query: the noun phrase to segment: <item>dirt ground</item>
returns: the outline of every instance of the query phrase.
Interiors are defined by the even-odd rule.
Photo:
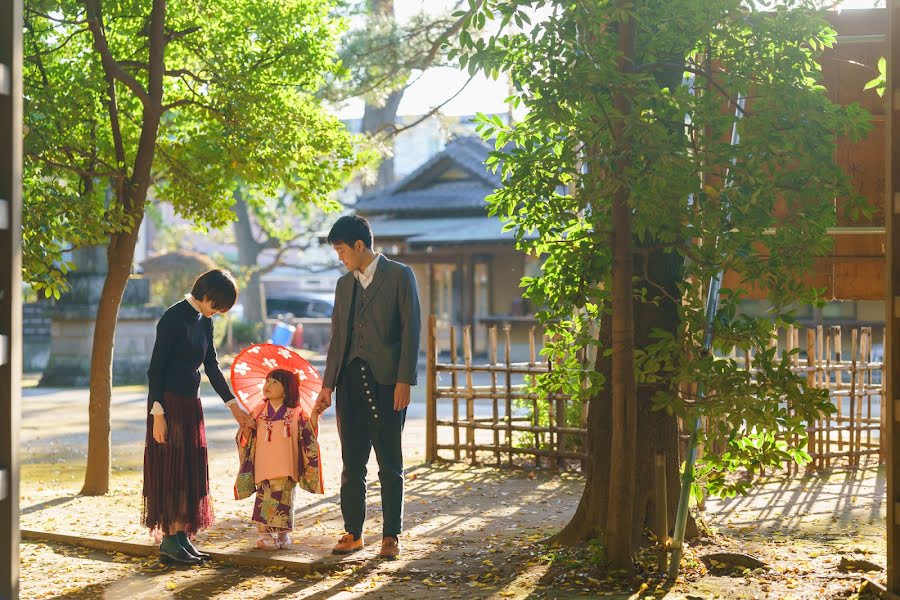
[[[861,569],[875,568],[869,575],[883,581],[885,478],[878,465],[786,480],[774,477],[762,483],[750,496],[724,501],[709,499],[703,516],[711,535],[687,549],[683,577],[667,586],[653,568],[654,556],[642,553],[641,568],[633,579],[613,579],[603,570],[601,551],[590,547],[573,552],[552,548],[544,542],[572,516],[584,485],[578,474],[424,463],[424,410],[416,397],[403,435],[408,485],[402,559],[392,563],[375,559],[380,536],[380,503],[375,460],[370,461],[370,509],[366,532],[368,548],[327,571],[306,576],[288,568],[245,567],[223,562],[192,568],[163,567],[155,560],[28,540],[22,543],[21,598],[29,598],[401,598],[557,598],[580,597],[627,598],[850,598],[861,588]],[[117,388],[113,405],[113,491],[104,497],[77,497],[84,469],[87,431],[87,390],[51,390],[28,387],[23,399],[21,508],[23,528],[151,544],[148,534],[139,524],[141,476],[146,391],[141,388]],[[236,463],[233,422],[218,400],[204,401],[211,460],[211,479],[217,524],[198,536],[197,545],[218,551],[256,557],[249,517],[253,500],[231,500]],[[327,413],[320,427],[327,493],[320,497],[298,492],[294,548],[277,555],[301,563],[321,560],[342,531],[338,499],[340,455],[333,413]],[[731,568],[702,558],[716,552],[744,552],[765,562],[764,569]],[[841,570],[841,559],[869,561],[853,563]]]

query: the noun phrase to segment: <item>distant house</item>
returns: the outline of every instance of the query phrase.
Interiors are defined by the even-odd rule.
[[[503,232],[500,219],[488,215],[485,198],[501,185],[500,178],[483,167],[491,148],[476,137],[466,136],[452,139],[444,149],[392,186],[361,196],[354,207],[356,213],[370,220],[374,230],[376,248],[391,257],[406,263],[414,268],[419,286],[423,315],[434,313],[442,330],[452,325],[470,325],[474,327],[477,353],[486,350],[487,327],[493,324],[512,326],[513,344],[527,343],[528,329],[538,324],[521,296],[520,280],[524,274],[533,274],[538,267],[538,261],[515,249],[513,232]],[[423,351],[427,333],[423,330]]]

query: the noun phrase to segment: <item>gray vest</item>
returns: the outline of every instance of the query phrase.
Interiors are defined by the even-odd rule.
[[[352,330],[350,334],[350,338],[345,365],[358,358],[368,362],[365,351],[366,341],[364,331],[362,312],[367,300],[366,291],[359,282],[354,278],[355,293],[356,293]]]
[[[324,385],[331,389],[337,388],[341,370],[350,356],[359,357],[368,362],[377,381],[385,386],[399,382],[416,385],[421,315],[414,272],[407,266],[382,256],[378,263],[375,278],[364,292],[350,272],[339,277],[335,297],[335,305],[332,317],[332,334],[326,361]],[[350,308],[354,287],[358,292],[352,315]],[[352,318],[358,330],[349,327]]]

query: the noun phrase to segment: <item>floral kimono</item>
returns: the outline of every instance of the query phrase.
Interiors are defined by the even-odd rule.
[[[293,498],[296,485],[311,493],[324,494],[319,448],[313,424],[299,408],[282,405],[276,410],[266,401],[257,419],[257,428],[250,433],[248,441],[239,432],[236,440],[240,462],[240,466],[234,489],[236,499],[244,499],[256,492],[256,498],[252,520],[273,532],[293,530]]]

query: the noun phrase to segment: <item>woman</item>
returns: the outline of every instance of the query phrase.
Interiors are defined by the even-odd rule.
[[[143,522],[150,529],[164,533],[159,550],[161,561],[182,564],[198,564],[210,556],[195,549],[189,539],[196,532],[213,524],[213,512],[209,489],[206,437],[199,393],[200,376],[198,368],[202,364],[210,382],[240,425],[250,426],[253,422],[236,401],[219,367],[213,341],[212,315],[226,313],[237,300],[237,285],[230,272],[214,269],[200,276],[185,299],[166,310],[157,326],[157,334],[148,372],[149,386],[149,410],[144,460]]]

